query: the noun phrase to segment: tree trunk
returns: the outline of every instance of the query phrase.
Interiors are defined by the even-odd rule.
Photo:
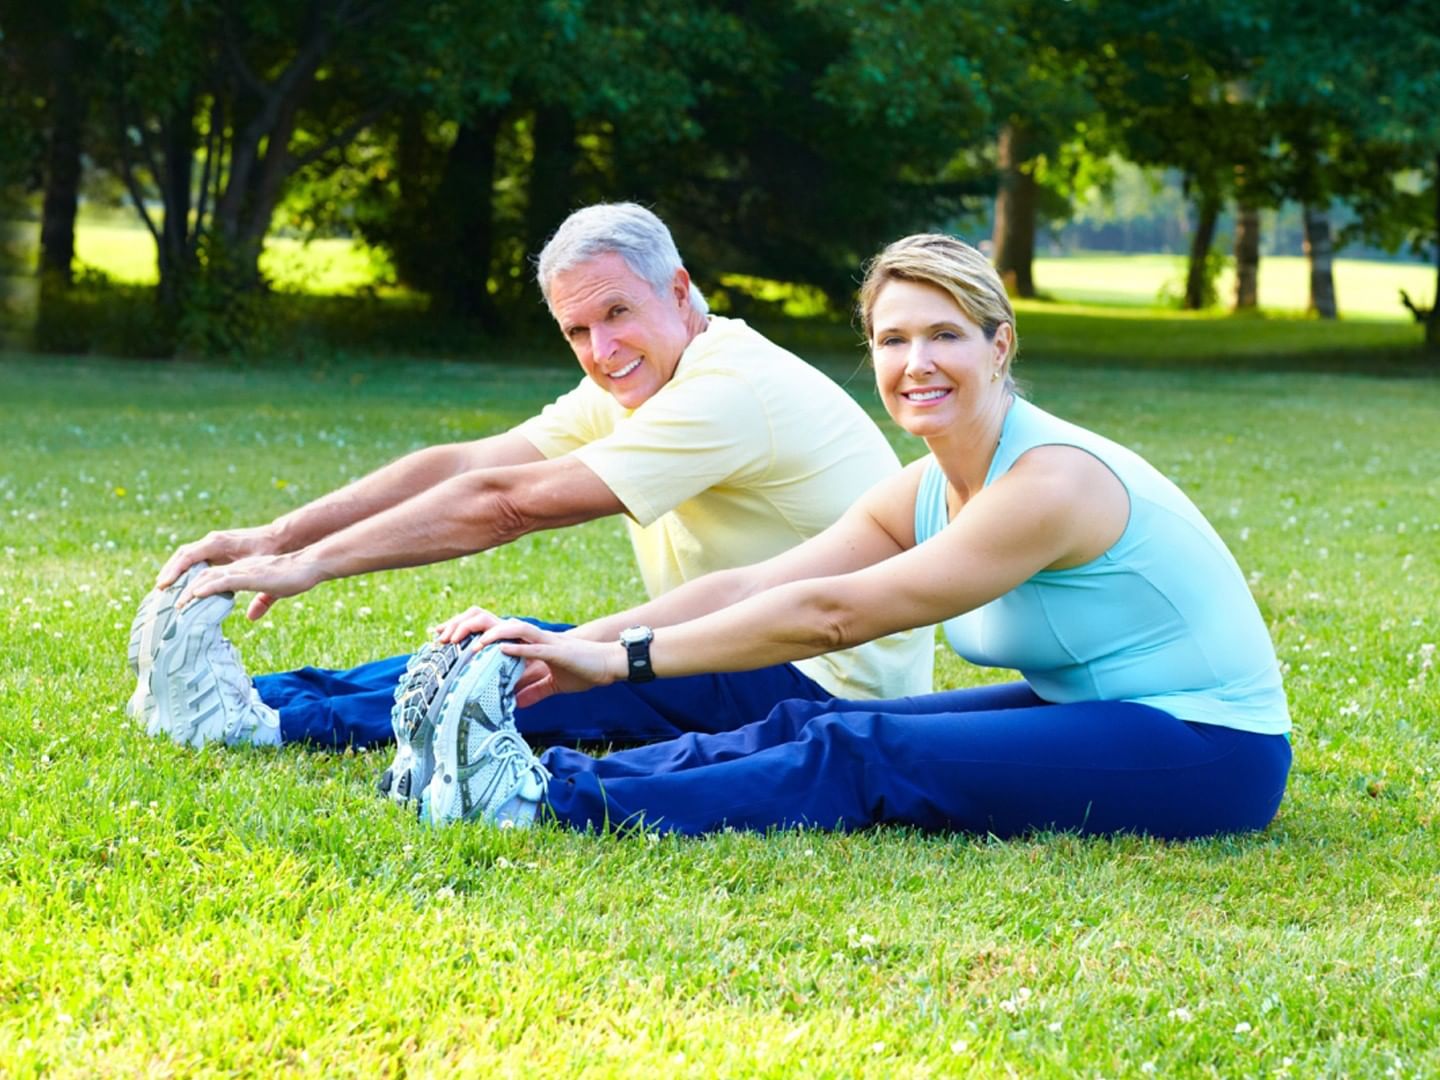
[[[1221,206],[1219,195],[1209,191],[1202,191],[1196,199],[1197,213],[1197,222],[1191,238],[1184,303],[1184,310],[1203,310],[1211,301],[1211,283],[1208,271],[1208,262]]]
[[[1435,293],[1425,323],[1425,344],[1431,351],[1440,351],[1440,154],[1437,154],[1434,183],[1435,207],[1435,241],[1434,245],[1437,275]]]
[[[993,262],[1011,295],[1032,299],[1036,293],[1033,278],[1034,246],[1038,193],[1033,174],[1027,167],[1031,156],[1030,141],[1023,127],[1013,122],[1003,128],[999,137],[997,158],[999,185],[996,198],[993,237]]]
[[[1323,207],[1307,204],[1303,208],[1304,238],[1303,249],[1309,263],[1310,278],[1309,311],[1323,319],[1337,319],[1337,304],[1333,273],[1333,246],[1328,213]]]
[[[68,288],[72,284],[78,192],[81,176],[82,132],[85,108],[83,98],[77,90],[73,69],[73,51],[68,34],[63,34],[52,53],[52,90],[49,137],[45,153],[45,188],[41,221],[38,272],[42,280],[42,295],[50,287]]]
[[[157,243],[158,286],[156,299],[166,319],[178,318],[193,265],[191,238],[193,226],[190,220],[192,168],[193,155],[197,142],[194,124],[194,94],[183,97],[161,121],[159,138],[158,171],[154,178],[159,189],[164,212]]]
[[[575,121],[568,109],[550,106],[536,108],[534,115],[533,141],[534,147],[528,185],[528,202],[526,216],[526,246],[528,255],[537,256],[546,241],[573,209],[574,169],[578,157]]]
[[[1259,236],[1260,228],[1258,207],[1242,203],[1237,206],[1235,245],[1236,279],[1235,310],[1255,309],[1258,303]]]
[[[434,201],[433,212],[444,217],[451,240],[447,253],[448,272],[439,280],[432,296],[442,313],[474,319],[489,330],[497,328],[498,317],[488,288],[495,238],[493,219],[493,192],[497,155],[497,141],[503,116],[501,109],[491,109],[477,115],[459,129]]]

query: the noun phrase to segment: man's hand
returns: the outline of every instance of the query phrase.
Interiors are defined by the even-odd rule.
[[[307,591],[325,579],[313,562],[290,554],[253,556],[220,566],[213,566],[203,571],[192,580],[176,602],[181,609],[194,600],[217,593],[251,591],[258,593],[247,608],[247,616],[252,622],[264,616],[277,599],[297,595]]]
[[[556,693],[573,693],[623,680],[629,672],[625,652],[619,641],[604,643],[584,640],[570,633],[558,633],[542,629],[521,620],[499,621],[482,633],[471,648],[479,649],[496,642],[504,654],[527,659],[527,668],[521,680],[517,704],[522,707]]]
[[[254,527],[211,532],[202,539],[180,546],[161,569],[156,582],[156,588],[166,588],[176,580],[194,563],[206,560],[212,567],[232,563],[248,557],[280,554],[279,542],[271,526]]]

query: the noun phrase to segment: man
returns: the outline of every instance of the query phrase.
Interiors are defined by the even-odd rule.
[[[258,620],[277,602],[332,578],[441,561],[503,545],[531,532],[624,513],[647,591],[653,596],[706,573],[764,560],[825,529],[869,486],[899,470],[898,460],[872,421],[836,384],[737,320],[710,316],[662,221],[634,204],[600,204],[573,213],[542,251],[537,272],[547,303],[587,378],[535,417],[497,436],[417,451],[266,526],[213,533],[174,552],[136,619],[130,658],[140,677],[131,711],[145,714],[149,731],[189,743],[310,741],[333,746],[383,744],[396,734],[402,750],[383,784],[395,798],[417,797],[428,767],[426,737],[445,682],[467,655],[438,646],[342,672],[305,670],[248,680],[218,628],[237,591],[254,591],[247,616]],[[933,647],[928,635],[912,633],[815,660],[749,673],[618,686],[522,707],[515,720],[528,739],[556,743],[590,739],[646,741],[761,717],[783,698],[896,697],[929,690]],[[408,697],[419,695],[416,724],[404,718]]]

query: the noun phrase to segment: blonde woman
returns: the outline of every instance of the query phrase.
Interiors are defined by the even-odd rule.
[[[835,525],[798,548],[758,565],[710,575],[641,607],[559,634],[471,609],[441,628],[448,642],[478,631],[475,673],[464,688],[470,720],[457,700],[435,746],[439,763],[422,814],[437,822],[466,817],[525,823],[540,809],[577,828],[633,821],[683,833],[799,826],[854,829],[882,823],[1010,835],[1037,829],[1140,833],[1179,838],[1265,828],[1281,801],[1291,760],[1287,706],[1272,643],[1236,561],[1183,492],[1132,451],[1045,412],[1019,395],[1010,374],[1017,343],[1014,312],[992,267],[974,248],[946,235],[916,235],[891,244],[869,266],[859,301],[879,394],[895,423],[927,443],[930,454],[872,489]],[[954,651],[975,664],[1019,671],[1021,682],[884,701],[784,701],[765,716],[737,718],[734,731],[682,737],[597,758],[561,747],[535,758],[508,723],[512,703],[629,679],[746,670],[791,661],[939,622]]]

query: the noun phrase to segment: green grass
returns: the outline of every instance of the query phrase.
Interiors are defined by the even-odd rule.
[[[1074,303],[1154,307],[1163,288],[1179,293],[1185,278],[1185,259],[1180,256],[1155,254],[1138,255],[1089,253],[1073,256],[1036,259],[1034,271],[1037,289],[1060,300]],[[1342,317],[1407,321],[1412,317],[1399,300],[1399,291],[1405,288],[1416,302],[1426,306],[1434,295],[1436,278],[1434,266],[1338,258],[1334,267],[1337,300]],[[1305,258],[1293,256],[1265,256],[1261,261],[1259,300],[1266,310],[1303,314],[1309,303],[1309,268]],[[1233,301],[1234,271],[1226,271],[1217,282],[1223,308]]]
[[[277,289],[328,295],[348,293],[371,286],[377,270],[370,250],[350,240],[330,238],[303,241],[288,237],[269,237],[261,258],[261,269]],[[142,226],[107,222],[82,222],[76,229],[76,258],[80,264],[99,270],[122,284],[154,284],[157,279],[155,240]],[[22,233],[27,261],[33,261],[32,249],[37,242],[37,226],[31,225]]]
[[[1188,844],[1046,836],[1012,842],[910,833],[723,835],[701,840],[459,828],[431,833],[372,793],[388,755],[181,749],[146,737],[123,717],[127,624],[155,569],[173,545],[213,527],[264,520],[416,446],[503,429],[573,382],[571,366],[361,362],[264,369],[18,357],[0,366],[0,745],[0,1073],[7,1075],[636,1075],[890,1076],[1009,1075],[1419,1076],[1440,1073],[1440,702],[1435,597],[1440,591],[1440,383],[1431,377],[1267,370],[1310,359],[1180,365],[1174,353],[1114,370],[1095,363],[1130,325],[1056,312],[1049,327],[1025,311],[1026,373],[1036,402],[1133,445],[1184,486],[1216,524],[1249,576],[1284,663],[1295,724],[1296,769],[1278,820],[1264,835]],[[425,626],[476,600],[506,611],[585,619],[641,596],[619,524],[604,521],[442,566],[332,583],[230,632],[252,670],[351,663],[415,646]],[[962,686],[983,677],[944,655],[939,682]],[[853,352],[815,354],[841,378],[854,372]],[[1284,341],[1288,326],[1262,319],[1247,332]],[[850,387],[872,411],[875,397],[858,374]]]
[[[1171,255],[1086,253],[1036,259],[1034,276],[1042,293],[1065,304],[1150,308],[1157,306],[1161,289],[1184,282],[1184,257]],[[345,294],[368,288],[376,278],[375,253],[347,239],[317,239],[306,243],[286,236],[268,239],[261,267],[278,289],[328,295]],[[1339,258],[1335,263],[1336,290],[1342,317],[1409,323],[1411,317],[1399,302],[1399,290],[1405,288],[1418,303],[1427,304],[1435,291],[1435,272],[1432,266]],[[137,225],[111,221],[83,221],[77,231],[77,259],[123,283],[153,284],[156,279],[155,248],[149,233]],[[1267,311],[1302,314],[1308,305],[1308,265],[1302,257],[1268,256],[1261,260],[1260,301]],[[761,299],[783,305],[786,315],[802,317],[824,308],[824,300],[814,290],[738,275],[725,275],[722,282]],[[1233,273],[1226,272],[1219,281],[1223,310],[1233,294]],[[36,226],[22,232],[22,239],[33,248]]]

